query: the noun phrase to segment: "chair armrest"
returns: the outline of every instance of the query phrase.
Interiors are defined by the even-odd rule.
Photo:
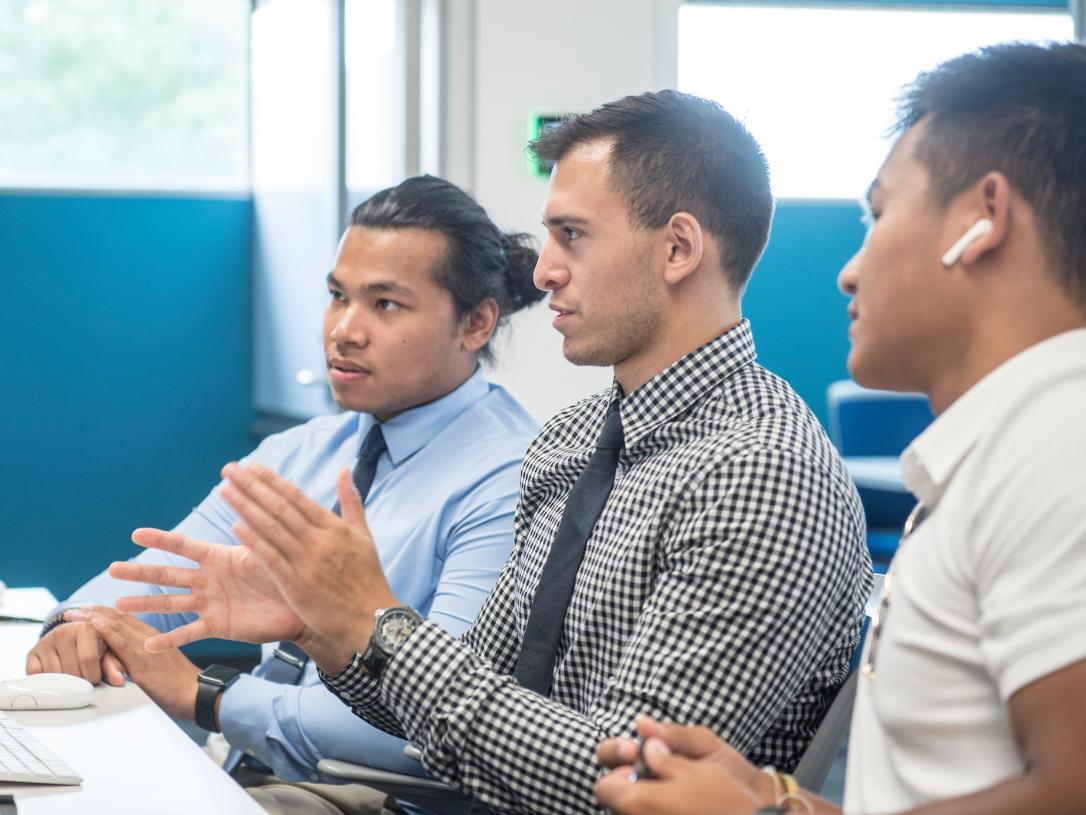
[[[317,769],[324,774],[341,779],[370,785],[383,789],[390,786],[401,787],[405,789],[453,792],[452,788],[438,780],[391,772],[334,759],[323,759],[318,762]]]
[[[398,799],[408,801],[436,815],[466,815],[471,811],[472,801],[450,786],[437,780],[381,770],[333,759],[321,759],[316,769],[328,776],[346,781],[365,784]]]

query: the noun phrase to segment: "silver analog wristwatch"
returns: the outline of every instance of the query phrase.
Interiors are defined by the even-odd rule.
[[[404,606],[379,609],[375,614],[374,628],[361,660],[364,668],[373,676],[380,676],[385,666],[398,649],[422,622],[423,618],[413,609]]]

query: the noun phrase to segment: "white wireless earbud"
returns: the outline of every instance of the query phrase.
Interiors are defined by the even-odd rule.
[[[979,238],[988,234],[993,228],[993,222],[986,218],[981,218],[969,229],[948,249],[941,259],[944,266],[948,268],[957,263],[964,252],[971,244]]]

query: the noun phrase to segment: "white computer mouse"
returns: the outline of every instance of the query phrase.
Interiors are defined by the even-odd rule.
[[[81,708],[90,704],[92,699],[93,685],[83,678],[57,673],[42,673],[28,676],[0,681],[0,710],[67,709]]]

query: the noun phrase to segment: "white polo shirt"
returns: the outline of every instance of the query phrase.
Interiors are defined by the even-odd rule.
[[[869,631],[864,658],[875,648],[875,677],[860,676],[851,732],[844,811],[850,815],[880,815],[975,792],[1025,772],[1025,765],[1013,733],[1007,704],[1016,690],[1086,657],[1086,329],[1064,333],[1027,349],[985,377],[945,411],[901,456],[904,482],[931,512],[894,558],[891,600],[877,644]]]

